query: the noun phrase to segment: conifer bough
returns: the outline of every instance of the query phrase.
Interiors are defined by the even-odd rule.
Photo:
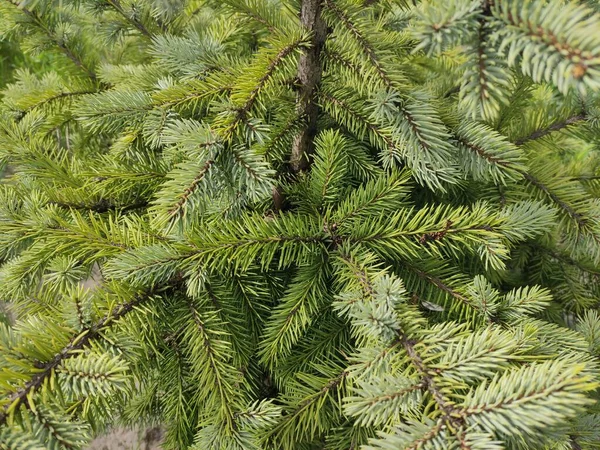
[[[0,94],[0,156],[4,169],[0,193],[0,450],[80,449],[110,426],[163,426],[165,450],[592,449],[600,445],[599,395],[600,299],[600,17],[596,0],[581,4],[556,0],[463,0],[408,2],[401,0],[60,0],[0,0],[0,36],[39,58],[39,65],[19,70]]]

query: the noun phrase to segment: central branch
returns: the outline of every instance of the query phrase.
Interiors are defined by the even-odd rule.
[[[303,125],[294,140],[290,160],[292,171],[296,173],[307,169],[309,165],[309,157],[314,148],[314,138],[316,134],[319,109],[316,95],[322,74],[322,68],[320,59],[327,32],[326,26],[321,14],[321,0],[303,0],[300,17],[303,28],[311,32],[310,47],[300,57],[298,67],[298,78],[300,85],[297,104],[298,113],[303,120]]]

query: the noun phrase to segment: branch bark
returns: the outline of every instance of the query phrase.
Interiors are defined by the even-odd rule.
[[[316,93],[321,80],[322,73],[321,60],[321,53],[326,39],[327,29],[321,13],[322,9],[321,0],[303,0],[301,10],[301,23],[304,28],[311,32],[310,48],[301,55],[298,66],[298,78],[300,86],[297,104],[298,114],[304,119],[304,123],[293,143],[290,161],[292,172],[296,174],[309,168],[310,162],[309,158],[314,149],[314,140],[317,130],[317,123],[319,108],[316,98]]]

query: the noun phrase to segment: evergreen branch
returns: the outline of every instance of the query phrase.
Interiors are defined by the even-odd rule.
[[[469,116],[475,119],[482,118],[488,121],[493,121],[498,115],[502,106],[508,105],[508,98],[512,84],[512,74],[500,58],[495,48],[489,42],[485,42],[486,33],[480,31],[477,41],[468,53],[469,58],[465,64],[466,68],[460,88],[459,103],[464,106]]]
[[[445,421],[458,429],[464,427],[464,420],[462,417],[461,411],[445,398],[441,388],[437,384],[433,377],[430,374],[422,358],[415,349],[416,342],[409,339],[406,335],[399,333],[398,337],[413,364],[421,375],[423,383],[434,399],[443,414]]]
[[[225,411],[225,418],[228,427],[234,427],[234,411],[232,410],[231,391],[226,388],[226,381],[219,367],[220,365],[216,358],[215,350],[206,329],[205,324],[199,312],[191,300],[192,299],[188,299],[188,305],[194,323],[200,333],[203,344],[203,349],[208,359],[210,369],[214,377],[213,380],[217,387],[219,397],[221,401],[220,407]],[[209,389],[213,386],[205,387]]]
[[[50,201],[47,203],[67,209],[73,209],[91,211],[101,214],[111,211],[115,211],[126,212],[145,208],[149,205],[149,201],[146,199],[142,199],[134,203],[123,205],[112,203],[106,200],[102,200],[96,203],[91,204],[54,201]]]
[[[583,230],[588,227],[588,220],[582,214],[578,212],[570,205],[564,201],[555,193],[550,190],[547,186],[542,183],[535,177],[529,173],[523,172],[523,177],[530,183],[541,191],[572,218],[576,223],[579,229]]]
[[[296,344],[302,335],[309,327],[322,309],[329,297],[326,293],[327,281],[327,260],[322,261],[316,258],[309,266],[300,268],[278,306],[274,308],[269,320],[269,324],[265,326],[260,345],[261,349],[259,353],[263,362],[274,367],[283,359],[288,356],[294,344]]]
[[[328,205],[336,204],[342,195],[341,187],[343,186],[345,176],[348,172],[347,167],[346,157],[344,149],[350,147],[350,141],[338,132],[325,131],[320,134],[315,141],[316,152],[312,162],[312,169],[309,184],[309,193],[310,201],[313,202],[316,208],[321,209]]]
[[[254,86],[250,91],[241,105],[236,106],[234,119],[223,132],[224,139],[231,138],[232,134],[242,122],[246,121],[248,114],[254,106],[263,90],[272,79],[278,68],[285,62],[286,58],[304,45],[305,41],[304,36],[299,36],[288,43],[275,54],[270,60],[265,70]]]
[[[529,135],[518,139],[515,142],[516,145],[522,145],[530,141],[538,139],[547,135],[555,131],[561,130],[569,126],[587,120],[587,114],[578,114],[561,121],[557,122],[543,129],[537,130]]]
[[[202,100],[213,96],[216,97],[220,94],[225,94],[231,92],[235,87],[228,82],[222,84],[216,83],[212,85],[197,80],[193,80],[194,83],[190,86],[186,85],[190,83],[181,83],[181,85],[173,88],[177,90],[180,95],[175,98],[168,97],[169,90],[155,94],[155,107],[162,107],[171,108],[180,106],[195,100]]]
[[[428,55],[438,55],[457,45],[463,44],[467,40],[473,40],[474,29],[477,25],[481,10],[482,2],[460,1],[454,0],[442,5],[435,2],[425,3],[414,9],[416,19],[412,33],[418,43],[413,52],[424,49]]]
[[[172,278],[181,270],[182,262],[191,255],[188,252],[177,249],[170,245],[164,244],[149,245],[130,250],[122,254],[115,258],[111,259],[105,269],[105,275],[109,278],[125,280],[141,286],[155,286],[165,282]]]
[[[72,337],[68,344],[61,350],[49,361],[44,363],[40,363],[36,368],[40,370],[22,387],[17,389],[8,396],[8,402],[0,411],[0,426],[5,424],[11,412],[18,408],[23,404],[28,405],[25,401],[42,386],[55,370],[61,366],[63,362],[78,355],[80,351],[86,347],[90,342],[100,336],[102,332],[110,328],[113,324],[133,310],[149,298],[153,293],[147,292],[139,295],[132,300],[119,305],[93,325],[83,329],[76,335]]]
[[[48,418],[46,418],[42,412],[38,410],[34,411],[34,415],[38,421],[50,436],[58,443],[67,450],[78,450],[79,446],[74,445],[70,442],[64,439],[61,435],[56,429],[53,425]],[[4,424],[2,423],[2,413],[0,413],[0,425]]]
[[[264,268],[268,267],[276,256],[280,256],[279,267],[301,266],[311,260],[316,252],[320,253],[331,242],[323,231],[321,222],[315,217],[310,216],[298,217],[292,214],[284,213],[273,219],[266,219],[260,215],[245,215],[238,220],[220,223],[208,222],[203,225],[202,232],[189,237],[190,243],[197,248],[194,258],[204,262],[214,264],[213,268],[240,270],[246,270],[252,264],[258,264]]]
[[[343,381],[347,377],[348,373],[347,371],[344,371],[334,378],[330,379],[321,389],[321,390],[299,404],[297,409],[286,417],[285,422],[293,420],[295,416],[301,414],[303,410],[307,409],[310,405],[320,400],[323,396],[327,395],[330,391],[335,390]]]
[[[593,89],[597,88],[598,48],[600,41],[600,34],[595,32],[598,16],[593,15],[592,11],[584,6],[574,3],[565,5],[558,1],[549,2],[544,9],[532,4],[523,5],[513,0],[496,1],[491,12],[508,26],[501,33],[505,35],[501,48],[509,47],[508,63],[513,65],[522,53],[521,66],[524,73],[531,76],[537,83],[543,80],[554,83],[565,95],[570,87],[576,87],[585,93],[585,84]],[[544,59],[531,57],[532,52],[545,55]]]
[[[87,354],[80,354],[79,357],[64,360],[62,365],[56,371],[65,389],[70,395],[77,396],[81,395],[98,396],[108,396],[125,388],[126,374],[130,368],[128,364],[123,361],[120,356],[115,356],[105,353],[96,353],[93,349]]]
[[[469,298],[460,293],[450,286],[440,278],[436,276],[426,272],[406,262],[400,263],[405,267],[412,271],[420,278],[427,281],[437,288],[464,304],[472,308],[476,308],[476,306],[471,302]]]
[[[148,92],[140,90],[111,90],[95,94],[86,96],[81,99],[76,106],[74,114],[78,119],[84,121],[87,127],[92,131],[108,133],[120,131],[128,125],[131,127],[139,127],[148,113],[154,106],[151,97]]]
[[[219,249],[229,249],[247,246],[257,244],[288,243],[299,243],[314,244],[327,242],[324,237],[316,236],[273,236],[273,237],[241,239],[235,242],[229,243],[224,243],[212,246],[205,249],[199,249],[199,254],[202,254],[206,252],[215,251]]]
[[[444,432],[449,426],[444,419],[440,418],[435,422],[428,420],[424,423],[418,422],[408,419],[400,423],[392,428],[391,432],[378,432],[379,438],[370,440],[371,445],[363,447],[366,450],[380,450],[389,449],[391,444],[395,448],[406,450],[420,450],[428,448],[442,448],[450,446],[464,450],[471,450],[475,448],[463,440],[461,435],[463,431],[457,430],[456,436],[459,442],[457,447],[454,447],[455,442],[449,442],[448,437]]]
[[[490,95],[489,90],[487,74],[486,60],[484,47],[483,42],[487,34],[485,29],[483,25],[480,25],[478,32],[477,47],[476,49],[477,53],[477,59],[478,77],[480,85],[479,94],[481,104],[484,103]]]
[[[344,370],[333,378],[329,378],[316,392],[312,392],[283,417],[282,420],[269,430],[269,435],[273,435],[284,430],[296,420],[300,418],[305,411],[310,411],[310,408],[321,402],[339,388],[349,374],[348,370]],[[296,430],[293,432],[302,432],[302,430]]]
[[[349,103],[322,90],[318,94],[323,100],[339,108],[363,126],[375,136],[376,138],[384,143],[387,150],[390,154],[400,153],[402,150],[387,133],[386,133],[375,123],[369,120],[368,116],[357,110]],[[358,135],[359,138],[363,138],[363,136]]]
[[[363,297],[369,298],[375,296],[375,288],[372,281],[369,273],[356,261],[351,253],[341,250],[339,254],[340,259],[349,267],[352,273],[358,281],[361,287]],[[350,300],[350,302],[359,301],[357,300]],[[391,346],[394,347],[395,343]]]
[[[185,206],[188,200],[193,193],[197,190],[205,176],[214,164],[216,160],[212,159],[208,159],[204,164],[198,173],[194,178],[190,184],[186,187],[177,203],[168,212],[169,217],[173,217],[180,213]],[[209,147],[215,143],[207,143],[206,146]]]
[[[584,448],[594,442],[600,418],[592,403],[598,375],[593,357],[600,349],[600,315],[595,311],[600,283],[600,191],[593,168],[577,171],[597,142],[595,90],[600,86],[600,16],[587,7],[550,0],[385,0],[173,0],[91,0],[94,5],[52,0],[0,0],[0,33],[8,31],[24,51],[41,50],[42,67],[1,44],[0,79],[6,63],[20,68],[0,95],[0,168],[8,164],[0,192],[0,295],[11,303],[0,311],[0,433],[0,448],[14,450],[48,447],[80,448],[95,430],[112,425],[114,413],[128,423],[154,421],[165,427],[164,448],[217,449],[421,449]],[[81,73],[78,86],[67,86],[61,68]],[[564,141],[575,143],[578,150],[554,155]],[[96,273],[107,283],[80,286]],[[565,164],[580,176],[561,174],[557,163]],[[96,83],[83,78],[86,69],[98,71]],[[138,297],[155,292],[150,301]]]
[[[418,390],[422,390],[426,385],[422,382],[421,382],[396,390],[392,393],[383,393],[379,395],[375,396],[371,396],[367,399],[373,404],[378,403],[390,402],[396,399],[402,398],[407,394]]]
[[[272,34],[280,33],[280,31],[275,23],[259,11],[257,9],[256,5],[248,4],[246,0],[238,1],[240,0],[226,0],[222,2],[228,5],[237,13],[243,14],[258,23],[264,26]],[[197,15],[197,12],[200,8],[192,13]],[[262,6],[260,1],[259,0],[258,5]]]
[[[460,133],[454,133],[455,139],[469,150],[475,153],[489,162],[510,170],[516,173],[534,187],[539,190],[550,200],[568,215],[576,224],[578,229],[582,231],[590,231],[590,220],[564,200],[550,188],[532,174],[516,160],[512,161],[491,154],[487,151],[482,146],[468,140]],[[515,142],[515,145],[521,145],[529,141],[541,138],[554,131],[560,130],[570,125],[586,120],[587,116],[583,114],[578,114],[548,127],[537,131],[526,137],[520,139]],[[593,232],[589,233],[595,241],[600,242],[600,237]]]
[[[444,419],[440,419],[436,424],[429,432],[420,438],[416,440],[409,446],[404,448],[407,450],[418,450],[422,449],[425,444],[430,441],[436,438],[442,431],[446,426]],[[465,446],[461,446],[461,450],[471,450],[470,447]]]
[[[136,18],[129,15],[124,11],[121,4],[119,0],[105,0],[107,4],[111,6],[114,10],[124,18],[137,29],[147,38],[152,38],[152,35],[144,25],[138,20]]]
[[[374,212],[392,212],[401,206],[407,195],[407,191],[411,188],[411,184],[408,183],[409,171],[404,171],[389,178],[385,177],[381,177],[365,185],[363,189],[357,189],[353,195],[341,202],[336,211],[335,218],[335,222],[338,227],[345,224],[348,221],[362,217]]]
[[[26,114],[37,108],[41,107],[47,104],[61,99],[66,98],[95,93],[95,91],[83,90],[84,91],[61,92],[50,97],[44,99],[40,102],[30,106],[26,109],[21,111],[22,115]]]
[[[581,181],[579,182],[591,181],[600,180],[600,175],[577,175],[579,176],[574,176],[569,178],[570,181]]]
[[[248,11],[244,13],[255,21],[266,27],[269,32],[274,34],[279,32],[279,31],[275,26],[271,24],[265,19],[257,14],[254,13],[250,11]]]
[[[85,72],[94,83],[97,79],[96,73],[86,66],[84,62],[63,42],[57,38],[52,30],[45,25],[37,13],[26,8],[16,1],[10,0],[5,0],[5,1],[18,9],[28,16],[38,28],[40,28],[52,43],[61,50],[63,54],[67,56],[75,65]]]
[[[514,144],[510,143],[505,137],[491,128],[479,122],[467,122],[462,124],[454,130],[453,137],[459,145],[460,150],[466,149],[467,154],[462,156],[460,161],[465,170],[471,173],[475,180],[487,180],[490,175],[497,184],[505,184],[509,180],[516,180],[520,178],[525,170],[523,151]]]
[[[69,222],[58,216],[51,216],[48,224],[42,224],[38,227],[32,227],[29,222],[16,220],[10,223],[11,227],[3,229],[5,233],[19,233],[19,240],[44,236],[48,246],[30,247],[31,252],[30,257],[36,255],[31,267],[26,270],[32,270],[56,256],[57,252],[70,250],[76,252],[79,258],[86,258],[86,255],[93,255],[96,259],[119,253],[131,248],[129,244],[118,241],[119,236],[126,242],[127,238],[117,234],[122,229],[114,218],[114,216],[107,216],[108,223],[102,223],[101,218],[90,213],[89,222],[84,219],[77,210],[72,210],[71,216],[75,221]],[[117,239],[112,239],[116,233]]]
[[[378,122],[391,129],[392,136],[400,148],[399,152],[381,156],[385,167],[404,162],[411,169],[416,180],[421,184],[436,189],[445,190],[445,185],[458,183],[459,176],[457,169],[456,148],[451,142],[451,137],[439,114],[432,104],[429,94],[421,90],[412,92],[410,96],[392,90],[380,92],[372,104],[373,115]]]
[[[569,438],[569,443],[571,447],[572,450],[583,450],[583,449],[576,439],[576,436],[570,435]]]
[[[268,142],[261,146],[258,153],[264,155],[266,160],[273,161],[275,156],[273,155],[278,147],[283,147],[286,141],[286,139],[293,131],[297,130],[302,120],[301,118],[295,114],[285,122],[283,126],[276,130],[275,134],[270,136]]]
[[[336,63],[338,66],[342,67],[351,72],[355,76],[360,79],[364,78],[364,70],[358,65],[351,60],[347,58],[342,54],[330,48],[326,47],[323,50],[323,54],[327,59],[330,62]]]
[[[254,162],[252,159],[255,155],[250,153],[250,158],[246,158],[243,151],[239,148],[231,148],[231,153],[233,157],[237,164],[245,170],[246,174],[250,176],[251,180],[256,183],[254,186],[258,186],[264,179],[264,176],[268,174],[270,175],[273,173],[263,165],[259,165],[255,166],[251,163]]]
[[[378,58],[375,50],[372,45],[366,37],[352,22],[346,13],[332,0],[324,0],[324,4],[328,9],[334,13],[342,24],[351,34],[357,41],[370,63],[374,67],[381,79],[388,88],[393,88],[393,82],[386,72]]]
[[[426,152],[431,150],[431,146],[424,137],[423,133],[417,121],[414,116],[407,108],[401,107],[400,110],[401,113],[409,125],[412,132],[417,139],[419,143],[423,148]]]
[[[436,120],[436,111],[423,102],[419,102],[419,104],[415,103],[409,107],[408,104],[399,105],[399,110],[407,123],[412,134],[419,146],[425,154],[435,154],[437,149],[441,150],[440,154],[446,158],[444,162],[447,166],[452,164],[452,147],[443,148],[448,145],[444,138],[446,137],[446,129],[441,120]],[[431,129],[439,126],[439,130],[432,132]],[[430,122],[425,121],[424,113],[427,113],[427,118]]]
[[[529,434],[543,425],[539,422],[532,422],[522,419],[535,410],[536,415],[543,414],[546,419],[543,424],[552,426],[560,424],[567,418],[573,416],[591,401],[581,394],[597,387],[583,371],[584,365],[566,366],[565,360],[534,363],[515,370],[508,371],[501,375],[497,375],[489,384],[485,383],[480,385],[467,394],[461,409],[461,413],[469,425],[478,425],[489,431],[493,430],[495,424],[499,424],[510,435],[520,435],[524,432]],[[553,405],[552,413],[548,415],[548,408]]]
[[[69,243],[64,245],[72,245],[73,238],[73,234],[76,234],[79,240],[82,241],[86,240],[91,243],[99,244],[101,246],[109,247],[120,250],[125,250],[129,248],[127,245],[119,242],[115,242],[105,237],[100,237],[96,235],[91,235],[83,229],[69,228],[68,227],[59,224],[55,225],[51,225],[46,229],[55,231],[57,235],[64,237]]]
[[[457,227],[449,226],[447,222],[445,225],[439,225],[430,230],[423,232],[423,230],[410,230],[394,231],[393,234],[387,235],[384,233],[379,233],[357,238],[350,237],[349,241],[354,243],[371,242],[377,242],[378,240],[382,240],[405,237],[419,236],[419,242],[422,246],[428,242],[442,241],[448,235],[474,231],[480,231],[495,232],[499,230],[488,224],[483,224],[471,226]]]
[[[421,378],[421,385],[429,391],[439,408],[442,412],[446,421],[460,428],[463,424],[459,411],[453,404],[446,400],[441,389],[431,375],[422,358],[415,349],[415,346],[418,342],[412,339],[404,332],[400,330],[396,330],[396,338],[393,344],[400,343],[408,355],[413,366],[415,367]],[[357,265],[349,254],[340,253],[340,257],[352,270],[360,281],[363,291],[363,298],[374,298],[376,290],[370,275],[365,269]]]
[[[475,153],[479,156],[487,161],[492,164],[496,164],[505,167],[510,167],[511,163],[498,156],[493,155],[487,151],[481,146],[461,137],[457,137],[457,141]]]
[[[547,254],[551,257],[560,262],[574,267],[583,272],[587,273],[591,276],[600,278],[600,269],[594,267],[590,267],[585,265],[573,258],[567,255],[551,249],[545,246],[541,245],[530,244],[533,248]]]
[[[515,345],[510,334],[502,331],[498,328],[489,327],[473,333],[466,337],[453,341],[448,348],[448,352],[434,365],[436,374],[450,378],[457,377],[466,382],[476,379],[486,379],[486,371],[489,367],[492,360],[499,360],[506,363],[511,359],[509,351],[514,349]],[[474,376],[470,376],[470,373],[461,373],[461,369],[469,368],[473,367]]]

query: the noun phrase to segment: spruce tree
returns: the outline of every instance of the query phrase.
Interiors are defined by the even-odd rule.
[[[0,96],[0,159],[8,168],[0,186],[0,395],[0,449],[77,449],[111,425],[161,424],[165,429],[165,450],[590,449],[600,446],[599,368],[600,344],[600,173],[597,154],[600,143],[600,17],[596,0],[582,4],[553,0],[231,0],[0,0],[0,33],[43,64],[19,70]]]

